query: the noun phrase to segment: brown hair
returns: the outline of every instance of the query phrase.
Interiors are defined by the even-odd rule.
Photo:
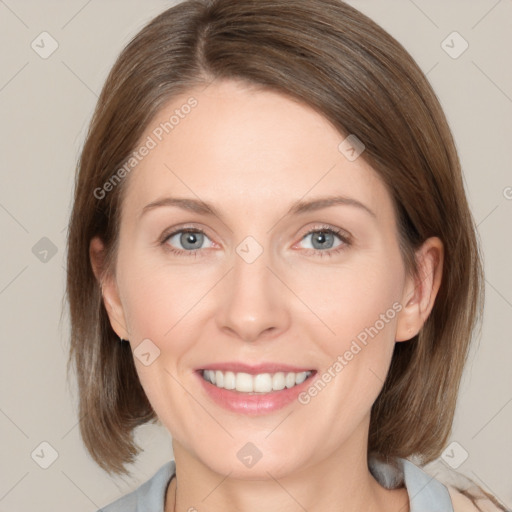
[[[459,159],[447,121],[436,96],[421,70],[401,44],[361,12],[338,0],[188,0],[163,12],[142,29],[122,52],[111,71],[101,92],[78,166],[74,205],[69,225],[67,290],[71,317],[70,365],[73,361],[78,375],[80,428],[85,445],[96,462],[108,472],[126,473],[125,464],[133,462],[140,449],[133,441],[133,428],[157,418],[139,382],[129,344],[121,344],[110,324],[89,257],[89,243],[94,236],[100,236],[106,247],[103,275],[115,272],[118,230],[126,178],[100,200],[92,193],[111,178],[133,151],[152,118],[166,102],[200,84],[207,84],[216,79],[235,79],[293,97],[324,115],[343,135],[355,134],[367,147],[361,156],[374,168],[388,188],[394,202],[402,254],[408,273],[417,274],[414,252],[429,236],[438,236],[443,241],[445,258],[441,285],[433,310],[419,334],[408,343],[396,343],[388,376],[371,412],[369,451],[385,458],[419,456],[424,464],[438,457],[450,435],[461,376],[475,326],[481,318],[483,303],[483,274],[475,226],[465,195]]]

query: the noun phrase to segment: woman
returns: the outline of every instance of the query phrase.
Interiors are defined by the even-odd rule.
[[[147,483],[103,511],[268,510],[478,510],[481,502],[428,475],[419,467],[439,457],[449,438],[460,379],[473,330],[481,312],[483,276],[474,223],[466,200],[458,157],[446,119],[426,78],[402,46],[368,18],[339,0],[188,0],[164,12],[145,27],[123,51],[104,85],[81,157],[69,233],[68,286],[72,327],[71,361],[76,364],[80,393],[81,436],[94,459],[109,473],[122,473],[139,451],[132,438],[134,427],[159,419],[172,434],[174,458]],[[504,510],[495,498],[486,494],[486,506]]]

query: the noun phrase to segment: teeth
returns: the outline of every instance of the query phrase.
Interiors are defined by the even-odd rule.
[[[265,373],[254,375],[242,372],[235,373],[230,371],[225,372],[218,370],[205,370],[202,372],[203,378],[218,387],[230,390],[236,389],[236,391],[250,393],[265,393],[282,390],[285,388],[290,388],[305,381],[313,372],[309,371],[296,373],[292,372],[278,372],[274,374]]]

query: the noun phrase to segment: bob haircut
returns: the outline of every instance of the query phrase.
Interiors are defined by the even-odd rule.
[[[428,237],[437,236],[443,241],[445,256],[441,286],[432,311],[418,335],[406,343],[395,343],[390,369],[382,389],[371,410],[368,452],[387,460],[417,456],[423,465],[439,457],[450,435],[460,381],[475,326],[481,321],[483,302],[483,271],[475,224],[466,199],[460,163],[448,123],[437,98],[426,77],[403,46],[368,17],[339,0],[186,0],[161,13],[141,30],[123,50],[109,74],[98,101],[78,164],[68,236],[67,295],[70,304],[71,342],[68,370],[74,362],[78,382],[80,430],[84,443],[93,458],[107,473],[128,474],[125,465],[133,462],[140,451],[133,438],[134,428],[157,418],[140,384],[129,343],[121,343],[111,326],[102,298],[101,280],[115,274],[119,227],[127,176],[107,194],[94,194],[126,163],[159,109],[175,97],[217,79],[235,79],[257,88],[281,93],[317,110],[345,137],[354,133],[366,148],[361,157],[374,169],[388,189],[395,208],[401,252],[407,273],[421,282],[413,253]],[[94,236],[100,236],[106,246],[100,279],[95,279],[89,255],[89,243]]]

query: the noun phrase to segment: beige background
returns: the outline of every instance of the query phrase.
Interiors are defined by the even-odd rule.
[[[105,78],[119,51],[146,22],[173,3],[161,0],[69,1],[0,0],[0,124],[1,151],[0,220],[1,233],[0,300],[2,343],[0,417],[1,446],[0,511],[91,512],[140,484],[172,457],[170,437],[162,427],[144,426],[136,434],[145,451],[133,469],[134,479],[112,480],[87,456],[79,436],[74,387],[68,388],[65,373],[69,326],[66,314],[60,322],[65,280],[65,231],[70,209],[75,165],[95,103]],[[485,256],[486,282],[486,309],[481,341],[474,349],[465,372],[453,433],[446,461],[464,460],[458,470],[469,476],[512,508],[512,371],[512,342],[509,325],[512,311],[511,230],[512,202],[512,76],[510,57],[512,46],[512,0],[415,0],[373,1],[353,0],[349,2],[377,21],[410,51],[430,80],[448,116],[462,160],[469,200],[477,223]],[[448,56],[441,44],[454,30],[468,42],[469,48],[456,59]],[[31,48],[32,41],[39,42],[45,30],[59,43],[56,51],[45,60]],[[453,36],[446,41],[452,52],[462,49],[463,41]],[[39,466],[52,462],[52,454],[58,457],[46,470]]]

